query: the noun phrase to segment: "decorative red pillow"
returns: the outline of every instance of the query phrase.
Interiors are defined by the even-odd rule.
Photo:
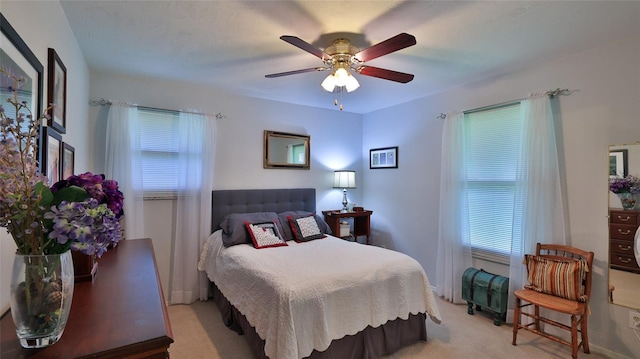
[[[304,217],[294,218],[290,216],[288,218],[289,223],[296,242],[303,242],[310,241],[316,239],[320,239],[326,237],[326,235],[322,233],[317,223],[314,215]]]
[[[275,212],[254,212],[252,213],[233,213],[226,216],[220,225],[223,230],[222,237],[223,243],[225,247],[241,244],[251,244],[252,240],[246,228],[245,222],[256,223],[274,222],[278,225],[279,233],[283,233],[278,221],[278,217]]]
[[[286,242],[280,235],[277,224],[275,222],[253,223],[253,224],[247,221],[245,225],[252,239],[255,248],[259,249],[264,248],[283,246],[287,246]]]
[[[585,292],[584,279],[588,268],[585,260],[575,260],[565,261],[557,260],[531,255],[525,255],[525,262],[527,269],[529,285],[525,285],[525,288],[531,289],[540,292],[553,295],[571,300],[576,300],[582,302],[586,302],[587,298]]]

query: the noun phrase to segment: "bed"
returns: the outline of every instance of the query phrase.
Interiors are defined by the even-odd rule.
[[[206,272],[211,284],[213,298],[220,309],[224,323],[233,330],[245,335],[256,358],[285,359],[298,359],[302,358],[323,359],[331,358],[348,359],[378,358],[419,341],[426,341],[426,317],[439,324],[440,314],[427,277],[419,263],[408,256],[397,252],[347,241],[331,236],[305,242],[288,241],[286,246],[258,249],[249,244],[239,244],[226,247],[222,241],[224,221],[229,214],[267,212],[279,213],[291,211],[316,213],[315,188],[298,189],[238,190],[217,190],[212,192],[212,232],[203,249],[197,268]]]

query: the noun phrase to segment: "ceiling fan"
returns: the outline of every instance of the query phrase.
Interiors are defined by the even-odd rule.
[[[351,44],[349,40],[344,38],[338,38],[328,47],[322,50],[295,36],[284,35],[279,38],[323,60],[324,66],[315,67],[266,75],[266,79],[310,72],[330,70],[331,74],[320,85],[327,91],[332,92],[337,89],[341,92],[344,88],[348,93],[358,88],[359,84],[348,70],[352,70],[362,75],[369,76],[402,83],[407,83],[413,80],[415,75],[371,66],[365,65],[366,62],[390,53],[415,45],[416,41],[415,37],[406,33],[401,33],[377,44],[361,50]]]

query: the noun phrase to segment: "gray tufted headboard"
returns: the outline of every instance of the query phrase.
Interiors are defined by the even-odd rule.
[[[229,190],[216,190],[212,191],[212,205],[211,224],[212,232],[220,228],[220,224],[226,215],[232,213],[275,212],[277,213],[287,211],[302,210],[312,212],[316,212],[316,197],[314,188],[297,188],[293,189],[251,189]]]

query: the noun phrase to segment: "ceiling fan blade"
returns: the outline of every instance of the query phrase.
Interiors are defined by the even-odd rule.
[[[416,44],[416,40],[414,36],[406,33],[402,33],[377,44],[367,48],[355,54],[354,57],[361,62],[365,62],[396,51],[412,46]]]
[[[326,54],[325,52],[318,48],[295,36],[283,35],[280,39],[293,45],[305,51],[310,53],[323,60],[327,60],[331,58],[331,55]]]
[[[323,71],[328,69],[324,67],[313,67],[315,68],[310,68],[304,69],[285,72],[270,74],[264,76],[267,78],[272,78],[285,76],[303,73],[318,71]]]
[[[359,73],[363,75],[368,76],[389,80],[402,83],[407,83],[413,80],[414,76],[413,74],[404,73],[371,66],[360,66],[355,70]]]

